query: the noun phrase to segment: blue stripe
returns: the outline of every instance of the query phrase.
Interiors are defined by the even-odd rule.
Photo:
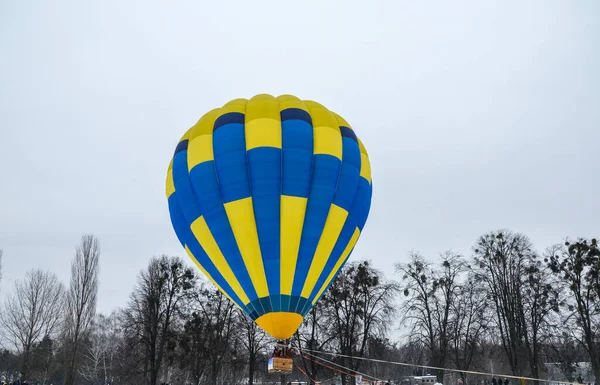
[[[187,150],[189,141],[187,139],[178,143],[174,153],[175,155],[182,151]]]
[[[281,149],[270,147],[258,147],[247,152],[255,220],[263,263],[265,271],[268,289],[270,294],[280,293],[280,217],[281,173]]]
[[[301,120],[288,120],[282,122],[282,195],[301,197],[307,198],[309,196],[312,170],[313,165],[314,139],[313,128],[311,124]]]
[[[174,184],[177,194],[179,204],[187,222],[188,226],[201,216],[200,208],[189,178],[187,162],[187,150],[176,154],[173,159],[173,164],[172,168]]]
[[[342,137],[350,138],[356,142],[358,142],[357,138],[354,132],[351,128],[343,126],[339,126],[340,129]]]
[[[355,192],[352,200],[352,204],[348,216],[332,252],[314,288],[309,297],[309,304],[310,304],[333,269],[338,260],[347,246],[357,226],[361,230],[366,220],[371,202],[372,187],[365,178],[360,178],[355,188]],[[311,309],[305,308],[300,311],[305,314]],[[338,271],[334,276],[334,281],[340,271]],[[341,265],[340,270],[344,267],[345,262]],[[344,163],[343,167],[350,164]]]
[[[316,249],[327,219],[331,204],[333,200],[340,172],[341,162],[337,157],[326,154],[318,154],[314,156],[314,167],[310,193],[308,200],[305,219],[301,238],[300,245],[292,290],[292,296],[300,296],[305,281]]]
[[[265,306],[273,305],[272,310],[261,312],[255,313],[257,318],[267,313],[272,312],[290,312],[294,313],[301,314],[294,309],[296,308],[307,307],[309,304],[306,299],[298,296],[294,296],[275,294],[277,295],[272,295],[255,300],[251,305],[260,308],[261,304]],[[282,306],[275,305],[277,304],[282,304]]]
[[[219,193],[219,187],[215,170],[214,161],[207,161],[197,165],[190,171],[190,179],[197,196],[199,209],[203,215],[208,226],[221,251],[250,301],[259,298],[253,285],[240,252]]]
[[[231,112],[222,115],[217,118],[214,123],[213,128],[213,132],[225,125],[232,124],[244,124],[245,120],[245,116],[243,113],[235,112]]]
[[[224,204],[251,196],[246,156],[245,133],[243,124],[232,123],[221,126],[221,128],[213,134],[213,142],[214,158],[218,181],[221,193],[221,197]]]
[[[289,108],[281,111],[280,116],[282,122],[290,120],[300,120],[312,125],[312,118],[310,114],[306,111],[301,109],[295,108]]]
[[[216,268],[196,239],[192,233],[178,203],[177,192],[169,197],[168,202],[171,219],[174,230],[181,238],[183,246],[187,245],[194,257],[198,262],[214,280],[232,299],[240,307],[250,314],[256,313],[245,306],[227,282]]]
[[[358,224],[358,228],[362,231],[366,223],[370,211],[370,207],[372,202],[372,190],[373,192],[372,183],[368,182],[365,178],[361,178],[359,183],[358,200],[361,204],[357,208]]]
[[[342,163],[340,175],[333,203],[350,213],[357,191],[360,177],[361,157],[358,142],[346,137],[342,139],[343,148]]]

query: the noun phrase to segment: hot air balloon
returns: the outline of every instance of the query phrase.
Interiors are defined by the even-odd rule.
[[[372,193],[371,170],[366,149],[351,127],[342,117],[313,101],[302,100],[290,95],[274,96],[263,94],[248,99],[235,99],[207,113],[180,138],[167,172],[166,191],[171,221],[178,239],[195,264],[217,288],[271,336],[280,341],[292,337],[306,315],[326,291],[348,259],[363,229],[369,213]]]

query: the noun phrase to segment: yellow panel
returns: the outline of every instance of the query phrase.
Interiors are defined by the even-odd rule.
[[[371,180],[371,171],[370,162],[368,156],[362,153],[361,154],[361,165],[360,176],[365,178],[370,184]]]
[[[330,208],[326,222],[318,244],[306,279],[302,291],[301,296],[307,298],[309,297],[316,284],[318,279],[321,274],[326,263],[329,258],[348,215],[348,212],[339,206],[332,204]]]
[[[197,260],[193,255],[189,249],[187,245],[184,246],[185,250],[194,263],[209,280],[217,287],[219,291],[225,295],[233,304],[241,310],[243,311],[239,305],[220,287],[212,277]]]
[[[269,295],[258,237],[253,208],[252,197],[242,199],[224,204],[224,206],[238,246],[254,287],[259,297],[267,297]]]
[[[166,192],[167,198],[171,196],[175,191],[175,189],[173,177],[173,173],[172,166],[173,160],[172,158],[168,167],[166,183]]]
[[[314,128],[315,137],[314,154],[327,154],[332,155],[341,160],[342,158],[342,140],[339,127],[334,128],[327,126],[319,126]]]
[[[328,112],[329,112],[326,107],[319,103],[315,101],[311,100],[304,100],[304,104],[306,105],[310,112],[312,117],[314,117],[313,112],[316,109],[322,109]]]
[[[201,163],[208,161],[214,160],[213,143],[213,139],[212,135],[200,135],[191,140],[188,145],[187,159],[188,163],[188,170],[191,171],[193,167]]]
[[[269,147],[282,148],[282,133],[280,120],[278,120],[267,118],[258,118],[248,121],[245,125],[246,145],[246,149],[249,150],[259,147]]]
[[[213,109],[202,116],[198,121],[192,128],[192,132],[190,134],[190,139],[194,140],[193,139],[199,136],[204,135],[212,135],[214,128],[214,123],[218,115],[220,109]]]
[[[298,98],[292,95],[281,95],[276,98],[279,102],[279,106],[280,110],[283,110],[291,108],[295,108],[303,110],[308,112],[308,109],[304,102]]]
[[[245,121],[249,122],[255,119],[266,118],[276,120],[280,120],[280,114],[279,103],[277,99],[270,95],[266,94],[262,94],[254,97],[249,101],[246,107],[245,117]]]
[[[363,143],[360,139],[361,138],[357,138],[358,143],[359,145],[359,149],[362,155],[363,154],[364,154],[368,156],[368,152],[367,152],[366,148]]]
[[[234,112],[245,113],[247,101],[247,99],[239,98],[241,99],[236,99],[229,102],[224,105],[218,112],[218,116],[221,116],[228,113]]]
[[[343,126],[345,127],[352,128],[346,120],[335,112],[331,112],[335,118],[339,126]]]
[[[228,283],[239,298],[246,305],[250,302],[246,294],[242,288],[236,277],[222,253],[207,224],[204,217],[202,215],[191,224],[191,231],[199,242],[217,269]]]
[[[255,322],[264,330],[274,338],[278,340],[285,340],[291,338],[297,330],[303,321],[303,317],[299,313],[285,312],[270,312],[259,317]]]
[[[281,231],[280,238],[280,290],[282,295],[291,295],[300,242],[301,238],[307,203],[307,198],[281,195],[281,206],[280,227]]]
[[[351,251],[355,245],[360,235],[360,231],[358,227],[356,227],[354,232],[348,244],[338,260],[335,265],[333,269],[312,301],[313,307],[317,301],[320,297],[325,289],[329,284],[333,278],[335,274],[340,268],[344,262],[348,257]]]

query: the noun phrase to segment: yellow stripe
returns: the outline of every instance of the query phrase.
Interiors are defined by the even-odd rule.
[[[338,114],[334,112],[331,112],[335,118],[337,122],[338,126],[343,126],[352,129],[352,128],[349,124],[343,117]]]
[[[213,143],[212,135],[216,118],[218,117],[219,109],[213,109],[201,117],[198,121],[192,128],[189,137],[188,149],[187,153],[188,171],[190,171],[197,165],[207,161],[214,160]]]
[[[214,128],[214,123],[219,113],[220,109],[216,108],[204,114],[192,128],[190,135],[190,141],[197,137],[203,135],[212,135]]]
[[[169,164],[167,172],[166,185],[166,193],[168,199],[175,191],[175,189],[173,177],[173,173],[172,166],[173,160],[172,158]]]
[[[281,294],[287,295],[291,295],[298,254],[307,204],[307,198],[282,195],[281,200],[280,229],[280,290]]]
[[[235,99],[226,103],[222,108],[220,108],[218,112],[218,116],[220,116],[233,112],[245,113],[246,105],[248,101],[247,99],[239,98],[240,99]]]
[[[315,136],[314,149],[314,154],[326,154],[334,156],[341,160],[342,158],[342,150],[343,146],[339,127],[334,128],[329,126],[316,126],[314,129]]]
[[[361,153],[361,163],[360,176],[365,178],[370,184],[371,181],[371,170],[370,163],[369,159],[367,155]]]
[[[246,107],[245,118],[245,126],[246,148],[248,150],[259,147],[270,147],[281,148],[282,144],[281,122],[279,104],[278,100],[272,96],[267,94],[261,94],[251,98]]]
[[[279,107],[281,111],[291,108],[295,108],[303,110],[307,112],[309,111],[305,103],[300,99],[292,95],[281,95],[277,97],[279,103]]]
[[[190,171],[197,165],[204,162],[214,160],[213,143],[213,139],[212,135],[199,135],[188,143],[188,149],[187,157],[188,163],[188,171]]]
[[[189,249],[187,245],[185,245],[185,249],[188,254],[194,263],[201,271],[215,286],[216,287],[237,307],[241,310],[243,311],[239,305],[234,301],[232,299],[216,282],[212,277],[197,260],[193,255]]]
[[[259,147],[267,147],[282,148],[282,138],[281,121],[269,118],[258,118],[247,122],[245,125],[246,145],[246,151]]]
[[[336,157],[341,160],[342,158],[342,139],[339,127],[336,119],[332,113],[327,109],[319,104],[311,101],[306,101],[312,119],[314,130],[314,154],[328,154]]]
[[[355,245],[360,235],[360,231],[357,226],[349,242],[344,251],[336,263],[336,264],[330,273],[328,277],[315,297],[312,302],[312,305],[314,305],[320,297],[327,286],[331,281],[344,262],[348,257],[351,251]]]
[[[223,255],[207,224],[204,217],[200,215],[191,225],[191,231],[199,242],[217,269],[243,303],[246,305],[250,302],[247,296],[230,267],[227,261]]]
[[[324,266],[329,258],[348,215],[348,212],[339,206],[332,204],[330,208],[326,222],[318,244],[306,279],[302,291],[301,296],[305,298],[309,297],[315,286],[319,277],[323,271]]]
[[[265,273],[258,238],[252,202],[252,197],[242,199],[224,204],[224,206],[238,246],[254,287],[259,297],[265,297],[269,296]]]
[[[371,182],[371,169],[370,162],[366,148],[360,139],[361,138],[357,138],[361,155],[361,165],[360,176],[365,178],[370,184]]]

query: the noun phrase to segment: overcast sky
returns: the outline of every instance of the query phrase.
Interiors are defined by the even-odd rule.
[[[125,305],[136,276],[152,256],[164,253],[187,258],[172,229],[164,191],[166,170],[178,138],[205,112],[235,98],[263,93],[288,94],[318,101],[347,118],[370,152],[375,190],[370,217],[352,259],[370,258],[378,268],[390,271],[394,263],[406,261],[407,252],[417,249],[430,258],[447,249],[470,255],[471,247],[481,233],[505,227],[529,235],[539,251],[567,236],[600,236],[600,141],[600,2],[596,1],[323,1],[68,1],[4,1],[0,3],[0,248],[4,249],[4,270],[0,298],[32,267],[50,269],[67,283],[73,253],[82,233],[95,233],[102,245],[99,311]]]

